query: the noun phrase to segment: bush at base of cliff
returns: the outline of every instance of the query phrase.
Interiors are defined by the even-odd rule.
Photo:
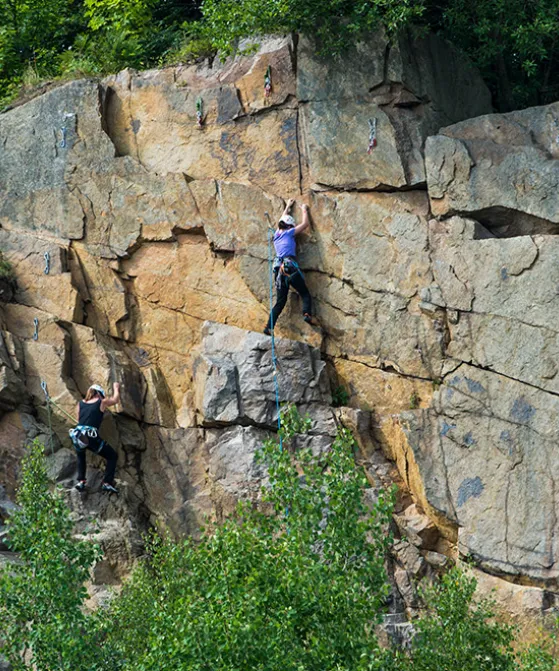
[[[516,628],[499,620],[493,603],[489,600],[476,601],[474,597],[477,584],[476,578],[458,568],[452,568],[439,582],[423,591],[425,610],[415,624],[415,634],[409,650],[389,651],[383,671],[480,671],[556,671],[558,667],[557,657],[554,653],[555,643],[554,636],[547,637],[538,643],[517,651],[514,646],[517,633]]]
[[[266,516],[245,505],[234,518],[207,532],[199,544],[188,540],[177,543],[153,537],[149,547],[150,559],[139,566],[120,597],[112,602],[106,628],[113,655],[125,669],[163,671],[257,669],[277,671],[369,669],[378,655],[373,628],[379,620],[384,600],[388,592],[384,564],[390,539],[387,528],[392,507],[390,495],[382,494],[370,510],[363,501],[364,475],[354,467],[354,442],[349,432],[342,430],[328,453],[316,459],[306,449],[295,454],[269,441],[262,450],[271,481],[263,496],[271,511]],[[287,434],[300,429],[302,421],[291,411],[283,417]]]
[[[98,556],[98,549],[91,542],[76,540],[68,508],[59,493],[51,490],[51,484],[48,479],[42,444],[34,442],[24,460],[22,481],[17,497],[18,508],[8,520],[8,541],[10,549],[18,553],[18,560],[0,570],[0,654],[10,662],[13,670],[32,669],[66,671],[81,669],[96,670],[97,654],[82,606],[87,594],[84,586],[92,566]]]

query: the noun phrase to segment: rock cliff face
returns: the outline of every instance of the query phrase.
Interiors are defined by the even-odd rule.
[[[314,298],[321,329],[303,323],[295,295],[278,324],[282,398],[308,409],[314,421],[310,439],[314,450],[327,449],[337,421],[348,421],[358,429],[364,452],[386,479],[391,469],[374,450],[379,446],[396,464],[416,503],[400,522],[435,563],[456,544],[490,572],[555,588],[558,578],[555,467],[559,418],[555,313],[559,312],[556,187],[559,176],[559,105],[505,115],[490,115],[489,93],[479,78],[447,45],[432,37],[414,41],[405,34],[392,46],[379,33],[340,64],[324,63],[305,40],[267,39],[254,56],[144,73],[125,71],[102,82],[82,80],[57,88],[0,116],[0,248],[13,267],[17,284],[14,300],[1,306],[0,389],[0,478],[9,499],[25,441],[38,435],[49,441],[43,381],[56,404],[70,413],[91,382],[123,381],[122,408],[105,423],[106,438],[118,449],[123,492],[120,502],[70,493],[78,523],[93,516],[106,521],[99,531],[111,552],[98,582],[114,582],[136,554],[141,525],[159,520],[177,532],[195,532],[201,514],[226,515],[239,497],[256,497],[264,475],[254,463],[254,449],[276,424],[268,338],[260,334],[268,312],[268,228],[278,219],[288,196],[309,203],[314,224],[300,244],[300,261]],[[73,474],[65,417],[55,408],[52,470],[61,481]],[[365,416],[332,411],[330,393],[346,387],[350,406],[366,411]],[[271,66],[272,95],[264,96],[264,73]],[[376,123],[376,146],[368,153],[370,121]],[[204,107],[201,127],[195,119],[198,101]],[[434,529],[431,540],[421,540],[425,526]],[[110,520],[128,520],[118,528]]]

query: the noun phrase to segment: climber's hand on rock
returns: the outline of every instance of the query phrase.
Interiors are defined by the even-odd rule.
[[[310,207],[306,204],[304,203],[300,205],[301,210],[304,212],[308,212],[309,208]]]
[[[295,203],[295,199],[289,199],[287,202],[286,209],[291,209]]]

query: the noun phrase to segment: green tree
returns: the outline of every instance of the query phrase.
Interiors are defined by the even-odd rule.
[[[205,34],[211,37],[216,47],[224,54],[232,53],[240,39],[270,33],[281,33],[298,32],[315,38],[324,54],[332,55],[341,53],[374,28],[383,25],[392,33],[419,16],[423,10],[423,0],[204,0],[202,5],[203,21],[201,25]]]
[[[35,72],[44,76],[51,76],[57,73],[57,56],[59,52],[71,46],[78,31],[85,26],[82,0],[6,0],[0,3],[0,101],[12,92],[19,84],[26,69],[30,68]]]
[[[386,651],[385,671],[483,671],[557,671],[556,635],[545,637],[538,643],[516,650],[514,645],[519,631],[513,626],[505,623],[499,618],[493,602],[487,599],[478,600],[474,598],[477,582],[474,576],[458,567],[454,567],[438,582],[422,590],[425,606],[425,610],[414,624],[415,634],[408,651],[399,649]]]
[[[149,546],[149,559],[138,567],[119,598],[112,602],[106,626],[108,644],[123,668],[138,671],[255,670],[310,671],[370,669],[379,655],[373,628],[379,620],[387,590],[384,561],[390,538],[387,527],[392,506],[390,494],[381,493],[375,505],[368,509],[363,500],[364,476],[354,465],[355,444],[349,432],[341,430],[329,452],[316,458],[307,450],[280,450],[278,444],[268,440],[261,453],[269,472],[269,485],[263,492],[267,515],[246,505],[222,525],[206,531],[199,544],[189,539],[177,542],[153,537]],[[284,441],[306,425],[291,408],[284,416]]]
[[[426,22],[429,28],[437,30],[468,54],[479,68],[493,92],[496,105],[500,111],[509,111],[523,106],[549,103],[559,98],[559,78],[556,65],[559,54],[559,0],[540,0],[533,2],[522,0],[485,0],[472,2],[468,0],[445,0],[440,3],[427,2]]]
[[[99,556],[99,549],[90,542],[75,538],[69,511],[59,492],[52,490],[47,475],[43,446],[35,440],[23,462],[22,480],[17,497],[18,508],[8,520],[8,540],[10,549],[19,554],[17,561],[0,570],[0,621],[1,625],[0,654],[6,657],[15,671],[26,669],[53,670],[61,671],[82,669],[92,671],[100,659],[93,641],[94,630],[82,608],[87,594],[84,586],[92,566]]]

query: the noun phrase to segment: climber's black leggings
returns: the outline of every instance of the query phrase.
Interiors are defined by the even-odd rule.
[[[110,445],[98,438],[96,439],[90,439],[90,444],[87,449],[103,457],[106,461],[106,467],[103,481],[113,485],[117,462],[117,453]],[[78,467],[78,480],[86,480],[86,450],[76,451]],[[101,450],[98,448],[102,442]]]
[[[271,328],[271,320],[275,326],[280,315],[286,304],[288,298],[289,288],[291,285],[302,298],[303,306],[303,314],[307,314],[312,315],[312,299],[304,278],[301,273],[296,273],[290,277],[289,284],[284,277],[280,286],[276,291],[276,302],[272,310],[271,317],[268,321],[267,328]]]

